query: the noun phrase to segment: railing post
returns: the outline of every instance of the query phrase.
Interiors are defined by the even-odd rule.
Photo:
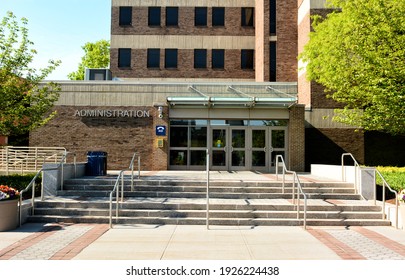
[[[139,154],[138,156],[138,179],[140,179],[141,167],[141,159]]]
[[[385,182],[383,179],[383,183],[382,198],[383,205],[382,209],[383,207],[382,212],[382,218],[383,220],[387,219],[385,217]]]
[[[110,194],[109,209],[109,227],[111,230],[112,226],[112,191]]]
[[[207,148],[206,153],[206,172],[207,178],[206,197],[207,200],[206,205],[206,226],[209,231],[209,217],[210,199],[209,191],[210,185],[210,167],[209,169],[210,159],[209,151]]]
[[[32,211],[32,215],[34,215],[35,207],[35,200],[34,202],[35,196],[35,188],[36,186],[35,181],[34,179],[32,186],[32,196],[31,201]]]
[[[121,179],[121,202],[123,202],[124,194],[124,187],[125,183],[124,178],[124,172],[122,172]]]

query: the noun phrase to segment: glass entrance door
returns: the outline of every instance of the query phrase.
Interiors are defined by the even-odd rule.
[[[251,147],[250,159],[251,163],[251,170],[254,170],[266,172],[273,171],[275,166],[275,161],[276,155],[282,155],[285,161],[287,161],[286,157],[286,151],[287,147],[286,142],[286,128],[279,128],[267,127],[265,128],[251,128],[251,135],[250,139]]]
[[[247,132],[246,128],[224,127],[216,127],[211,130],[212,167],[213,170],[247,170],[246,147],[246,132]]]
[[[212,158],[211,160],[212,164],[212,168],[215,170],[228,170],[227,155],[227,144],[228,140],[227,133],[228,128],[216,128],[211,130],[211,138]]]
[[[231,128],[230,131],[230,135],[231,139],[230,144],[230,156],[231,170],[246,170],[246,130],[245,128]]]

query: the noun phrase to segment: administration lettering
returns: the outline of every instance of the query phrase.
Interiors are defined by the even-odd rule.
[[[74,114],[75,117],[95,117],[114,118],[149,118],[150,116],[150,111],[146,110],[94,110],[84,109],[82,110],[76,110]]]

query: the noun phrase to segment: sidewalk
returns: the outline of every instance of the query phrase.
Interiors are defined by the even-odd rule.
[[[71,259],[78,260],[341,260],[357,260],[361,259],[376,260],[405,260],[405,231],[397,230],[392,227],[311,227],[306,231],[300,227],[233,227],[211,226],[210,231],[204,226],[186,226],[166,225],[162,226],[148,225],[119,225],[110,230],[106,224],[33,224],[29,223],[16,230],[7,232],[0,232],[0,260],[67,260]]]

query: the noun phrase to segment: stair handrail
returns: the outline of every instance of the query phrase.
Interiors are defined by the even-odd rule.
[[[385,220],[386,220],[385,209],[386,198],[385,193],[385,187],[387,186],[389,191],[395,194],[395,202],[396,200],[395,209],[395,228],[398,229],[398,216],[399,206],[398,193],[397,191],[392,189],[383,176],[377,168],[374,168],[375,173],[379,175],[382,180],[383,184],[382,197],[382,204],[383,202],[382,211],[382,219]],[[376,199],[374,196],[374,203],[376,206]]]
[[[34,215],[35,207],[35,182],[36,180],[42,172],[47,171],[57,170],[61,167],[61,186],[63,186],[64,176],[63,167],[66,162],[66,161],[68,154],[73,154],[74,158],[74,168],[75,172],[74,173],[76,177],[76,154],[74,153],[69,152],[65,152],[62,157],[60,161],[56,167],[48,168],[50,167],[46,168],[42,167],[35,175],[26,188],[21,191],[20,192],[18,209],[19,211],[19,225],[21,228],[22,220],[22,207],[23,195],[24,193],[29,191],[30,187],[31,189],[31,206],[32,210],[31,211],[32,215]],[[45,200],[44,199],[44,188],[43,177],[42,175],[41,194],[41,201]]]
[[[110,199],[109,204],[109,227],[112,228],[112,206],[113,194],[116,193],[116,221],[118,220],[119,216],[119,205],[120,201],[123,202],[124,194],[124,176],[126,171],[131,171],[131,193],[134,189],[134,162],[137,155],[138,157],[137,156],[138,164],[138,179],[140,179],[141,158],[139,153],[135,152],[133,155],[128,169],[124,169],[120,171],[118,175],[112,191],[110,192],[109,199]],[[121,181],[121,192],[120,194],[119,186]],[[121,196],[121,199],[118,198]]]
[[[360,188],[358,182],[359,184],[358,175],[359,174],[358,170],[360,167],[359,163],[357,161],[354,156],[350,153],[343,153],[341,157],[341,161],[342,177],[342,181],[345,182],[346,182],[346,174],[344,160],[345,157],[351,157],[354,163],[354,182],[355,190],[357,194],[361,193],[362,192],[358,189]]]
[[[307,209],[307,196],[303,190],[302,185],[298,176],[296,172],[287,169],[282,155],[276,155],[276,179],[278,182],[278,179],[279,160],[281,161],[283,173],[282,186],[282,193],[285,193],[284,186],[285,188],[285,175],[286,173],[291,174],[293,175],[292,190],[292,198],[293,204],[297,206],[297,219],[300,220],[300,196],[302,195],[304,198],[304,208],[303,223],[303,227],[306,231]],[[297,203],[295,203],[295,189],[297,186]]]

